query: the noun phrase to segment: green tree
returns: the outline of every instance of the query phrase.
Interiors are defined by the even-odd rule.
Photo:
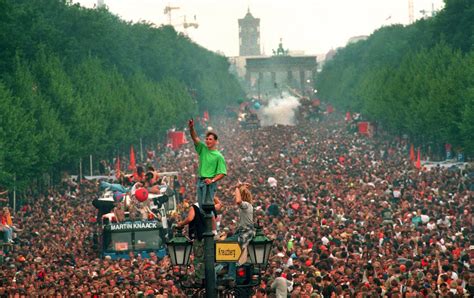
[[[169,26],[155,27],[151,24],[142,22],[133,24],[122,20],[105,9],[87,9],[77,5],[66,5],[65,1],[49,0],[0,0],[0,79],[3,83],[5,105],[12,103],[11,110],[15,117],[22,112],[29,130],[28,139],[32,152],[25,151],[29,157],[19,170],[34,169],[36,175],[64,169],[74,169],[78,159],[92,154],[100,159],[114,154],[141,140],[164,138],[166,131],[173,126],[182,126],[188,117],[204,110],[218,112],[242,97],[243,92],[234,76],[229,73],[229,63],[226,58],[209,51],[196,44]],[[4,180],[9,180],[18,161],[16,152],[23,152],[24,143],[7,143],[11,153],[1,152],[0,157],[0,175],[8,174]],[[2,125],[0,145],[6,144],[6,140],[17,137],[18,130],[7,130]],[[18,178],[28,181],[30,171]],[[10,115],[8,122],[15,118]]]
[[[2,146],[0,157],[0,184],[10,187],[13,186],[13,175],[16,174],[18,178],[17,186],[21,189],[26,186],[27,182],[37,174],[35,167],[39,159],[39,153],[38,149],[35,145],[34,127],[36,122],[29,111],[20,105],[16,104],[18,100],[6,89],[4,84],[0,81],[0,143]]]

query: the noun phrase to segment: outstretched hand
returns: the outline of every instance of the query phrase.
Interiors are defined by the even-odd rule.
[[[192,117],[190,120],[189,118],[188,125],[188,126],[190,129],[194,127],[194,120]]]
[[[240,187],[250,188],[251,186],[251,184],[247,182],[242,182],[239,180],[235,187],[236,188],[242,188]]]

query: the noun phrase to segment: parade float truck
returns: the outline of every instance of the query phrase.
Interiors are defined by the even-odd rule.
[[[109,256],[113,259],[128,259],[131,251],[136,255],[140,254],[144,258],[149,257],[151,251],[161,258],[166,255],[165,241],[167,232],[160,221],[154,220],[143,221],[142,219],[137,221],[128,221],[117,223],[110,223],[103,226],[102,237],[102,257]]]
[[[99,245],[101,257],[110,256],[111,259],[129,259],[132,252],[134,256],[140,255],[144,258],[148,258],[153,251],[159,258],[163,258],[166,254],[166,241],[170,232],[170,228],[168,222],[168,218],[171,213],[176,211],[176,195],[169,185],[160,185],[160,194],[148,194],[147,201],[137,204],[133,202],[135,197],[127,194],[122,202],[123,206],[131,206],[140,212],[144,212],[139,208],[145,208],[150,213],[145,218],[138,216],[132,216],[133,210],[124,212],[124,219],[119,221],[115,218],[106,218],[102,220],[99,235]],[[110,194],[104,194],[103,196],[112,195]],[[175,175],[175,172],[170,173]]]

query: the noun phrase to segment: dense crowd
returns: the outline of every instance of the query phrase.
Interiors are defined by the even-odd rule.
[[[261,222],[265,234],[275,240],[270,262],[255,293],[256,297],[382,297],[465,297],[474,294],[474,251],[472,205],[473,181],[468,169],[463,171],[443,168],[416,169],[410,161],[406,141],[383,135],[367,138],[354,133],[344,120],[331,116],[322,121],[291,126],[274,125],[255,130],[242,130],[234,120],[224,120],[212,124],[220,136],[219,148],[227,160],[228,176],[220,181],[217,194],[224,206],[219,216],[219,230],[233,232],[236,228],[237,209],[233,203],[233,186],[239,180],[250,184],[254,200],[254,220]],[[68,179],[62,185],[50,190],[47,195],[30,196],[14,215],[13,221],[15,240],[6,250],[0,272],[0,295],[63,296],[81,295],[86,297],[110,295],[127,296],[141,292],[145,296],[179,297],[184,295],[174,282],[173,273],[167,257],[161,260],[154,256],[149,259],[131,255],[129,260],[99,259],[93,232],[97,213],[90,202],[99,195],[96,182],[84,181],[79,185]],[[155,167],[161,171],[179,171],[182,202],[181,208],[195,202],[196,154],[189,143],[177,151],[165,150],[154,158]],[[187,215],[183,212],[170,220],[175,221]]]

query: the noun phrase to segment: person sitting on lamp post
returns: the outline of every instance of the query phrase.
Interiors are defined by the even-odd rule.
[[[247,247],[249,243],[255,235],[255,229],[253,219],[253,197],[249,189],[250,184],[246,183],[240,183],[240,180],[236,187],[234,201],[238,208],[239,219],[235,235],[242,249],[242,257],[239,261],[240,265],[241,264],[245,263],[247,255]]]
[[[193,261],[195,276],[195,282],[199,283],[205,278],[204,271],[204,233],[206,228],[205,219],[202,211],[200,208],[199,203],[196,202],[190,206],[187,217],[183,220],[177,223],[178,228],[186,226],[184,225],[189,225],[189,231],[188,235],[193,241],[193,248],[192,246],[194,256]]]
[[[247,248],[249,243],[255,236],[255,229],[253,219],[253,197],[249,189],[250,185],[247,183],[243,183],[239,182],[235,187],[234,201],[238,208],[238,212],[239,218],[237,224],[237,228],[233,236],[227,238],[227,240],[237,240],[241,248],[242,253],[238,261],[239,266],[247,261],[247,255],[248,253]],[[235,279],[236,273],[236,263],[229,263],[228,278]]]

